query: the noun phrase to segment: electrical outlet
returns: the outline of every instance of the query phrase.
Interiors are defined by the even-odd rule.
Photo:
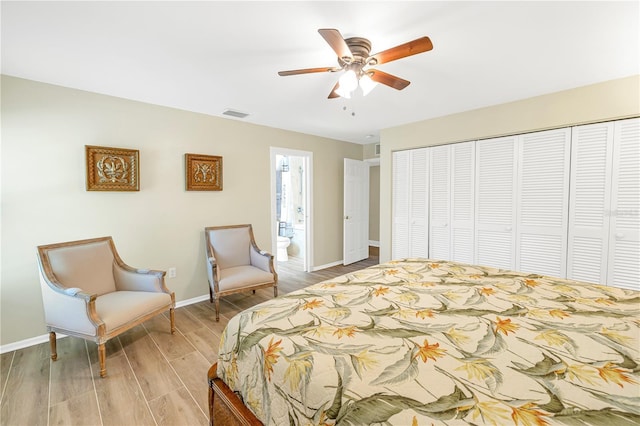
[[[168,269],[168,277],[171,278],[175,278],[176,276],[176,268],[174,267],[172,267]]]

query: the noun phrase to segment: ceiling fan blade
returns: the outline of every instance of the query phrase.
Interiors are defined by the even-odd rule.
[[[339,82],[337,82],[334,86],[328,97],[328,99],[333,99],[341,97],[336,92],[339,86]]]
[[[402,90],[410,84],[410,82],[401,78],[395,76],[378,70],[368,70],[367,72],[372,80],[378,83],[383,84],[398,90]]]
[[[348,59],[353,60],[353,55],[349,47],[339,31],[336,29],[319,29],[318,31],[320,34],[336,53],[340,59]]]
[[[341,68],[329,67],[321,67],[319,68],[312,68],[293,70],[283,71],[279,71],[277,75],[284,76],[288,76],[293,75],[313,73],[326,72],[332,72],[339,71]]]
[[[383,64],[406,57],[432,50],[433,46],[431,40],[426,36],[397,46],[387,50],[383,51],[371,56],[368,60],[375,59],[375,64]]]

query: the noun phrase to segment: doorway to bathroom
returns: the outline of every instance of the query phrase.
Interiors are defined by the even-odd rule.
[[[311,208],[312,202],[311,186],[312,176],[312,153],[308,152],[283,148],[271,147],[271,167],[272,233],[272,251],[275,255],[276,269],[284,269],[311,272],[312,263]]]

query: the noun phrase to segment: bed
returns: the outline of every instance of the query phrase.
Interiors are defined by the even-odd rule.
[[[209,371],[210,413],[213,424],[318,425],[359,425],[368,424],[419,425],[446,424],[529,425],[640,424],[640,292],[543,276],[446,261],[423,259],[404,259],[377,265],[304,288],[245,310],[230,320],[220,340],[219,358]]]

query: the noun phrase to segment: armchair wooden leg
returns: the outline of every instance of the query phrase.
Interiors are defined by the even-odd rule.
[[[219,297],[216,297],[215,300],[215,308],[216,318],[216,322],[219,322]]]
[[[57,354],[56,337],[56,333],[52,331],[52,332],[49,333],[49,338],[51,350],[51,359],[54,361],[58,360],[57,359]]]
[[[213,293],[211,286],[209,285],[210,302],[211,303],[213,303],[214,302]]]
[[[274,286],[274,297],[277,297],[278,293],[278,291],[277,286]]]
[[[100,369],[100,377],[104,378],[105,376],[106,378],[106,353],[105,344],[103,343],[98,345],[98,353]]]
[[[175,332],[175,319],[174,308],[170,308],[170,320],[171,330],[171,334],[174,334]]]

